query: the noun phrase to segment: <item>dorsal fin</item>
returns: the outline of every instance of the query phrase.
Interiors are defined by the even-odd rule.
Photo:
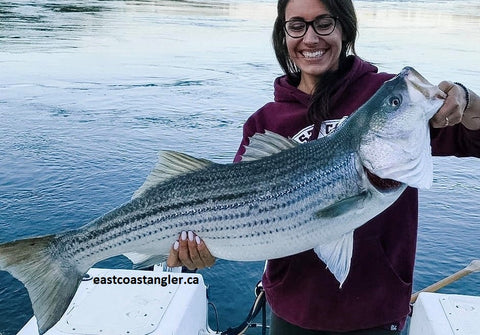
[[[191,172],[202,169],[214,163],[208,160],[195,158],[186,154],[173,151],[161,151],[159,154],[159,158],[156,165],[141,187],[134,193],[132,199],[137,198],[149,189],[173,177],[189,172]]]
[[[245,152],[242,156],[241,162],[252,161],[256,160],[273,155],[285,150],[293,148],[299,145],[298,143],[291,139],[282,136],[273,132],[266,130],[264,134],[258,133],[254,134],[249,140],[249,145],[245,147]]]

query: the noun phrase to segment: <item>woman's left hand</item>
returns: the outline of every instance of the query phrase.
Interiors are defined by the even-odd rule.
[[[444,103],[437,113],[434,115],[430,121],[433,128],[442,128],[455,125],[459,123],[471,130],[476,130],[480,129],[480,105],[479,98],[474,91],[468,90],[470,101],[467,102],[467,95],[463,87],[450,81],[443,81],[437,86],[447,95]],[[466,110],[467,104],[468,103],[468,107]]]
[[[449,81],[442,81],[438,86],[440,90],[441,90],[447,94],[446,98],[444,103],[437,113],[430,120],[432,127],[437,128],[441,128],[454,125],[462,122],[463,118],[464,111],[466,104],[465,92],[462,87],[453,83]]]

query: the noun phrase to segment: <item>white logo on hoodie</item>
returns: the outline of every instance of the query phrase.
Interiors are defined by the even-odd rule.
[[[338,125],[345,121],[348,117],[346,116],[340,119],[328,120],[321,122],[320,129],[318,138],[324,137],[328,135],[337,129]],[[311,136],[313,131],[314,125],[311,125],[299,131],[296,135],[291,138],[300,143],[307,142]]]

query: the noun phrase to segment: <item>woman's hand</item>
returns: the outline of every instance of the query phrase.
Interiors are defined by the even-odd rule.
[[[178,239],[172,246],[167,262],[167,266],[174,267],[185,265],[189,270],[199,269],[212,266],[215,262],[215,257],[213,257],[203,241],[194,233],[190,231],[188,233],[184,231],[180,235]]]
[[[467,128],[471,130],[476,130],[480,129],[480,114],[479,97],[473,92],[467,89],[469,101],[467,101],[467,94],[462,86],[449,81],[443,81],[437,86],[448,95],[447,96],[444,103],[437,113],[431,118],[431,125],[435,128],[441,128],[461,123]]]

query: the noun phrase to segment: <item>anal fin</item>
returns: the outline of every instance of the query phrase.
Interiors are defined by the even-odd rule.
[[[350,270],[351,260],[353,252],[353,242],[354,230],[341,236],[341,238],[326,244],[320,245],[313,249],[320,259],[326,264],[328,268],[339,282],[341,287],[346,279]]]
[[[167,255],[150,255],[133,252],[129,253],[125,253],[124,255],[132,261],[133,265],[133,269],[137,270],[138,269],[144,269],[154,265],[162,263],[166,261],[167,259]]]

